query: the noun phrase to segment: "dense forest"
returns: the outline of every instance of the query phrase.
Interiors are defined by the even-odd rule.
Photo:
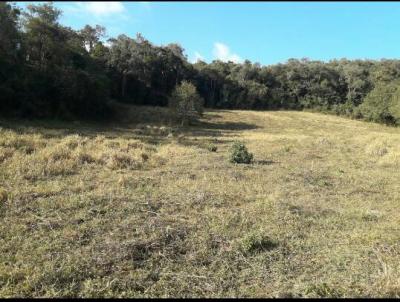
[[[0,113],[5,116],[16,116],[25,118],[102,119],[111,116],[110,104],[115,101],[140,105],[166,106],[175,87],[184,80],[193,83],[208,108],[271,110],[286,109],[303,109],[323,111],[389,124],[400,124],[400,60],[332,60],[328,62],[292,59],[282,64],[264,66],[246,60],[240,64],[216,60],[209,64],[199,61],[193,64],[188,61],[183,48],[177,44],[156,46],[139,34],[134,38],[123,35],[105,40],[106,29],[98,25],[94,27],[87,25],[82,30],[74,30],[59,23],[61,12],[51,4],[29,5],[25,11],[11,3],[0,2]]]

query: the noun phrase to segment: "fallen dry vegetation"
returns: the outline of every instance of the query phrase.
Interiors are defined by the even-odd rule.
[[[50,123],[1,121],[0,135],[0,297],[400,297],[400,281],[399,205],[400,129],[314,113],[290,112],[208,111],[200,123],[185,129],[173,128],[163,118],[163,108],[131,108],[130,118],[113,125]],[[228,149],[236,139],[242,141],[254,155],[254,164],[236,165],[228,162]],[[217,146],[210,152],[210,144]]]

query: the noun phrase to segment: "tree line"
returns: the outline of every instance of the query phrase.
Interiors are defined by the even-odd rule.
[[[400,124],[400,60],[351,60],[343,59],[326,62],[303,59],[290,59],[284,63],[266,66],[246,60],[242,63],[215,61],[208,63],[200,61],[190,63],[181,46],[174,43],[162,46],[155,45],[139,34],[134,38],[123,35],[105,40],[106,29],[98,25],[94,27],[87,25],[80,30],[74,30],[59,23],[61,12],[50,3],[29,5],[24,11],[9,2],[0,2],[0,111],[2,115],[30,118],[97,119],[109,118],[112,112],[110,102],[117,101],[131,104],[165,106],[170,102],[176,87],[183,83],[193,84],[207,108],[270,110],[288,109],[297,110],[307,109],[330,112],[342,115],[390,124]]]

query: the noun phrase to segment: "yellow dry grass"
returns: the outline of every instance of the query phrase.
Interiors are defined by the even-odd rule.
[[[0,297],[400,297],[400,292],[400,211],[399,167],[400,163],[400,129],[314,113],[296,112],[208,111],[198,124],[184,129],[172,127],[162,108],[133,107],[123,109],[131,114],[121,122],[107,125],[51,123],[2,121],[0,132],[0,186],[1,190],[0,217]],[[228,150],[235,139],[244,142],[256,160],[250,165],[235,165],[228,162]],[[209,152],[210,143],[218,147],[216,152]]]

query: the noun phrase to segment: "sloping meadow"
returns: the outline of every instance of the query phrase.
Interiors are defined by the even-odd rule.
[[[0,133],[0,297],[400,297],[399,240],[399,215],[400,191],[398,182],[400,139],[399,129],[319,114],[299,112],[209,111],[199,124],[182,129],[173,128],[158,118],[164,113],[159,107],[152,116],[152,108],[133,108],[137,115],[140,110],[145,110],[148,121],[131,119],[124,124],[98,129],[76,125],[70,130],[33,125],[2,127]],[[242,141],[255,156],[251,165],[229,163],[229,147],[237,140]]]

